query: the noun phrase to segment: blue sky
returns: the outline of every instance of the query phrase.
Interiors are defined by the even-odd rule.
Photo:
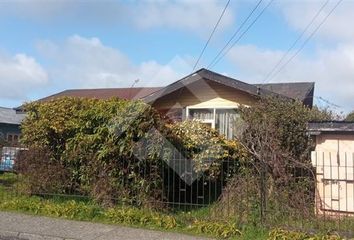
[[[0,85],[1,91],[0,106],[15,107],[26,101],[31,101],[70,88],[128,87],[139,77],[138,86],[164,86],[191,72],[193,66],[213,27],[226,3],[226,0],[143,0],[139,1],[57,0],[49,1],[39,0],[17,1],[0,1]],[[296,58],[292,61],[269,82],[316,81],[316,96],[322,97],[339,106],[336,111],[348,111],[354,108],[352,97],[354,93],[354,29],[348,23],[353,22],[354,1],[344,0]],[[265,77],[325,2],[325,0],[275,0],[251,29],[244,36],[212,70],[251,83],[263,82]],[[228,40],[258,1],[240,1],[232,0],[198,67],[207,67],[212,60]],[[290,56],[300,47],[301,43],[320,22],[338,1],[330,0],[299,44],[290,52]],[[270,1],[263,0],[254,17]],[[324,101],[316,99],[317,105],[326,106]]]

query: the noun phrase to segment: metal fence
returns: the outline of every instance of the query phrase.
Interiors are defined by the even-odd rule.
[[[146,187],[149,197],[148,201],[154,205],[161,206],[165,211],[178,212],[198,211],[203,210],[206,214],[208,219],[221,219],[225,221],[234,221],[240,226],[250,224],[258,224],[270,227],[282,227],[310,231],[337,231],[347,236],[354,236],[354,153],[336,153],[312,152],[312,163],[306,168],[295,166],[288,170],[289,178],[283,181],[277,181],[272,178],[270,172],[266,165],[260,165],[260,171],[256,171],[251,164],[241,163],[236,159],[224,159],[216,161],[212,158],[204,160],[204,168],[200,171],[195,170],[198,166],[181,151],[175,151],[170,159],[164,160],[157,164],[141,158],[135,164],[131,159],[127,160],[121,159],[121,183],[118,190],[114,191],[105,184],[106,172],[98,172],[96,191],[100,195],[100,190],[111,191],[111,197],[115,204],[123,203],[141,206],[138,197],[133,200],[133,196],[139,196],[141,189]],[[22,158],[18,154],[33,155],[28,149],[3,147],[1,151],[1,163],[0,171],[16,171]],[[32,194],[46,197],[57,196],[92,198],[89,193],[79,190],[75,186],[71,186],[70,190],[55,190],[40,188],[32,190]],[[52,175],[38,181],[58,180],[55,175],[60,169],[53,165],[48,166],[39,162],[36,166],[42,169],[44,174]],[[141,181],[141,188],[131,188],[132,181]],[[150,183],[158,178],[162,180],[152,187]],[[65,173],[61,177],[66,178]],[[21,174],[17,174],[19,179]]]
[[[0,172],[12,172],[14,171],[14,167],[19,150],[20,151],[26,149],[17,146],[7,145],[5,146],[0,146],[0,153],[1,158],[0,163]]]
[[[315,208],[316,214],[323,219],[336,219],[338,229],[344,229],[343,223],[350,218],[352,222],[354,218],[354,153],[342,152],[312,152],[312,163],[315,168],[316,166],[316,185]],[[354,228],[354,224],[349,224],[352,232]]]

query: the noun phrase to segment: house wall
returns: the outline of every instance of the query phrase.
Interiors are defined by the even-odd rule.
[[[312,152],[312,157],[311,157],[313,166],[316,167],[316,184],[317,188],[316,195],[316,210],[318,214],[337,215],[354,215],[354,134],[335,134],[323,134],[316,136],[316,144],[315,151]]]
[[[153,107],[154,107],[161,112],[165,113],[170,112],[179,112],[179,117],[175,115],[175,118],[182,118],[182,111],[176,111],[173,109],[183,109],[190,106],[197,107],[237,107],[240,105],[252,106],[257,100],[256,97],[246,93],[227,86],[210,81],[198,81],[187,86],[189,87],[178,90],[159,99],[153,103]]]
[[[337,133],[339,134],[323,134],[316,136],[316,146],[315,151],[338,152],[336,151],[345,152],[353,152],[354,154],[354,134],[341,134]]]
[[[21,133],[20,129],[20,125],[13,124],[1,123],[0,124],[0,138],[5,138],[6,140],[7,134],[15,134],[20,135]]]

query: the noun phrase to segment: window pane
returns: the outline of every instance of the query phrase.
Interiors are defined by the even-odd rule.
[[[216,115],[215,120],[216,118],[215,126],[215,130],[216,128],[219,132],[219,133],[223,135],[229,139],[232,139],[234,135],[235,135],[237,130],[235,124],[237,120],[238,120],[240,116],[238,111],[236,110],[238,109],[216,109]]]
[[[191,119],[208,120],[214,120],[214,110],[212,109],[189,109],[189,115]]]
[[[7,135],[7,140],[8,142],[12,142],[13,140],[13,136],[10,134]]]

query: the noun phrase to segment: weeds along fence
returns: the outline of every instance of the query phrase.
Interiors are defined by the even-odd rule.
[[[170,159],[158,161],[153,161],[143,158],[143,151],[136,155],[136,160],[119,159],[120,163],[113,165],[97,166],[96,171],[90,172],[92,179],[77,178],[75,174],[68,174],[67,168],[73,168],[73,166],[58,165],[53,162],[48,164],[45,153],[21,148],[1,148],[1,172],[17,172],[16,181],[0,181],[0,185],[10,194],[21,194],[25,193],[46,198],[57,198],[83,200],[93,199],[107,206],[128,205],[159,210],[173,214],[180,212],[191,212],[191,216],[199,215],[204,219],[235,222],[240,228],[249,224],[270,227],[277,227],[314,232],[319,231],[337,231],[348,236],[354,236],[354,153],[332,153],[316,152],[312,153],[312,162],[305,166],[287,166],[287,176],[281,176],[274,178],[268,165],[256,165],[226,158],[219,161],[212,159],[204,159],[202,167],[192,161],[181,151],[174,151]],[[89,171],[83,166],[76,168],[82,171]]]

